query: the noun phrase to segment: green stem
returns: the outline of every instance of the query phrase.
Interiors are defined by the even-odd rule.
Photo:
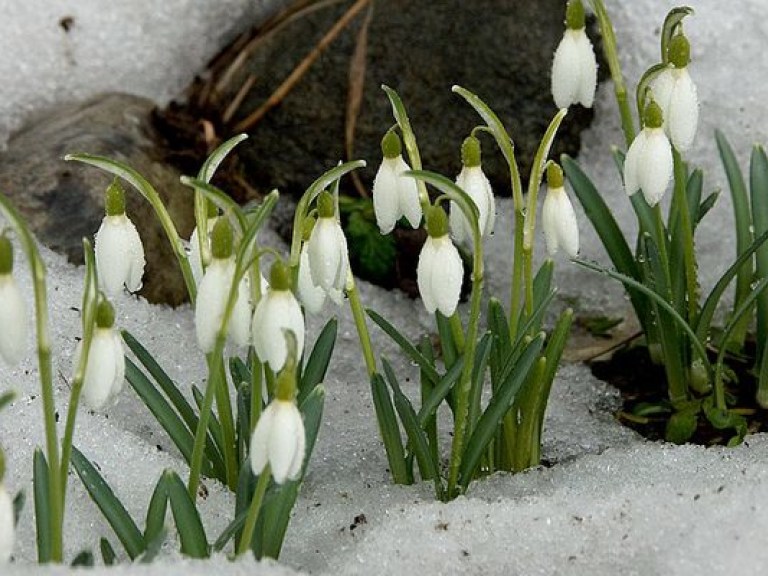
[[[539,357],[529,375],[520,407],[521,420],[518,430],[514,451],[513,472],[521,471],[533,465],[538,465],[539,449],[538,438],[535,438],[538,426],[537,401],[539,394],[539,388],[546,383],[542,381],[546,368],[546,357]]]
[[[370,336],[365,319],[365,313],[352,275],[350,271],[347,281],[347,294],[353,316],[359,339],[369,378],[373,376],[376,372],[376,361]]]
[[[674,200],[678,205],[678,211],[682,230],[683,254],[685,270],[688,312],[688,320],[691,325],[695,325],[698,312],[697,277],[693,235],[690,212],[686,195],[686,176],[685,165],[679,152],[673,148],[675,186],[674,191]]]
[[[216,387],[216,393],[215,397],[222,434],[223,452],[225,466],[226,482],[227,486],[234,492],[237,488],[238,466],[236,451],[237,446],[235,438],[235,430],[231,404],[223,358],[217,364],[219,372],[218,381],[222,383]]]
[[[250,504],[237,551],[238,556],[244,554],[251,546],[251,542],[259,513],[261,509],[265,493],[268,486],[271,472],[270,466],[268,463],[259,476],[257,485],[252,499]]]
[[[465,340],[463,327],[457,310],[449,319],[449,322],[454,343],[458,354],[461,355],[465,347]],[[437,315],[439,312],[436,312]]]
[[[250,417],[250,431],[252,432],[261,415],[262,411],[263,400],[262,393],[263,395],[262,374],[263,366],[256,355],[252,353],[251,372],[251,394]]]
[[[610,19],[602,0],[592,0],[594,11],[598,19],[602,36],[603,50],[609,69],[614,86],[614,92],[620,113],[622,129],[627,147],[631,144],[635,136],[634,122],[627,97],[627,92],[619,60],[615,33]]]

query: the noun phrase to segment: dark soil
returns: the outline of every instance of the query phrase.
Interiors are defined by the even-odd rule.
[[[615,416],[623,424],[631,428],[650,440],[664,440],[666,425],[672,411],[667,392],[667,380],[662,366],[653,364],[645,347],[640,344],[619,349],[607,360],[593,361],[589,364],[595,376],[617,388],[622,393],[623,407]],[[751,370],[755,351],[748,348],[746,357],[729,356],[727,364],[733,375],[732,381],[726,385],[726,395],[729,407],[747,419],[749,433],[768,431],[768,412],[757,405],[755,398],[757,380]],[[697,430],[688,442],[706,446],[725,444],[733,437],[732,430],[721,430],[714,428],[704,415],[699,414]],[[655,409],[658,413],[648,414]],[[714,353],[710,361],[715,361]]]

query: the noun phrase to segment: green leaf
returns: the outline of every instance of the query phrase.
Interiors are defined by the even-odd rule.
[[[247,228],[248,224],[245,218],[245,214],[241,208],[228,194],[217,187],[205,181],[187,176],[181,176],[180,180],[182,184],[191,188],[195,191],[212,202],[225,213],[231,214],[235,217],[238,228],[242,232]]]
[[[107,539],[102,537],[100,540],[100,550],[102,557],[103,562],[105,566],[111,566],[115,564],[116,554],[111,544]]]
[[[459,356],[458,347],[455,340],[450,319],[446,317],[438,310],[435,313],[435,319],[438,331],[440,342],[440,351],[442,355],[444,366],[449,370],[457,360]],[[425,373],[426,378],[436,385],[435,381],[430,379],[428,373]],[[434,366],[434,358],[428,359],[429,364]]]
[[[425,432],[420,425],[415,411],[409,399],[403,394],[393,370],[385,358],[382,358],[382,364],[388,381],[393,391],[394,403],[401,422],[408,438],[409,444],[415,455],[417,460],[422,480],[433,480],[435,484],[436,497],[442,500],[443,492],[443,487],[438,470],[438,462],[433,459],[433,453],[430,447]]]
[[[300,406],[317,385],[322,383],[326,375],[334,349],[337,335],[338,323],[337,318],[332,318],[325,325],[317,338],[310,354],[301,372],[299,379],[299,392],[297,401]]]
[[[372,309],[365,310],[369,316],[394,342],[398,344],[407,357],[416,363],[426,373],[431,380],[436,382],[440,379],[438,374],[434,367],[396,328],[380,315]]]
[[[38,556],[38,563],[42,564],[51,562],[52,537],[51,530],[51,513],[49,503],[49,468],[45,456],[39,447],[34,450],[33,465],[33,487]]]
[[[677,444],[684,444],[691,438],[697,429],[698,415],[696,411],[685,410],[673,413],[667,423],[665,433],[665,439],[669,442]]]
[[[694,214],[696,215],[696,224],[700,223],[701,221],[706,215],[715,205],[719,197],[720,192],[718,191],[713,192],[702,201],[697,210]]]
[[[171,470],[166,470],[163,475],[171,505],[171,509],[179,536],[182,553],[193,558],[207,558],[209,554],[208,542],[198,511],[184,484],[177,474]]]
[[[376,372],[371,378],[372,393],[375,411],[380,432],[384,445],[393,479],[396,484],[411,484],[410,475],[407,469],[404,450],[397,420],[388,389],[383,377]]]
[[[499,387],[481,416],[467,442],[461,461],[459,484],[464,492],[473,477],[480,461],[502,420],[509,409],[517,393],[525,381],[530,370],[536,361],[543,345],[543,335],[539,335],[529,343],[520,357],[515,368]]]
[[[760,236],[768,231],[768,158],[763,148],[758,145],[753,148],[750,165],[750,193],[754,236]],[[759,363],[768,346],[768,293],[764,293],[756,300],[757,318],[757,362]],[[768,246],[762,245],[755,253],[756,270],[757,278],[768,278]]]
[[[219,145],[208,157],[198,172],[198,179],[205,182],[210,182],[219,166],[237,145],[248,138],[248,134],[238,134]]]
[[[168,492],[164,474],[157,482],[147,509],[144,534],[144,541],[148,543],[154,541],[164,530],[168,501]]]
[[[89,550],[83,550],[77,554],[69,566],[73,568],[82,567],[94,567],[94,558],[93,553]]]
[[[460,377],[463,369],[464,359],[462,355],[438,381],[428,396],[423,402],[419,414],[420,425],[424,427],[428,419],[434,416],[439,406],[448,396]]]
[[[392,235],[382,236],[375,221],[368,218],[364,212],[356,211],[347,216],[345,229],[350,249],[350,257],[353,268],[362,276],[378,283],[382,283],[391,279],[395,265],[397,252],[396,243]]]
[[[486,369],[489,361],[492,341],[492,336],[490,332],[486,332],[478,343],[475,355],[474,364],[470,380],[471,385],[470,390],[469,419],[469,430],[471,431],[480,414],[481,406],[481,400],[485,378]]]
[[[122,544],[129,557],[133,560],[145,550],[146,546],[142,533],[125,508],[101,475],[85,456],[75,447],[73,447],[71,462],[91,498],[98,507]]]

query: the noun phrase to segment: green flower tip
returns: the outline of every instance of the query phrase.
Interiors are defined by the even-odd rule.
[[[651,99],[646,106],[644,113],[643,125],[648,128],[660,128],[663,124],[663,113],[660,106],[652,99]]]
[[[218,216],[218,208],[214,202],[207,198],[206,203],[206,210],[207,218],[211,219]]]
[[[479,139],[473,136],[469,136],[463,141],[461,149],[462,164],[466,167],[473,167],[480,166],[481,162],[481,148]]]
[[[572,0],[568,2],[566,13],[566,25],[568,29],[573,29],[577,30],[585,27],[585,12],[583,4],[581,0]]]
[[[114,326],[115,317],[114,308],[104,295],[100,294],[99,301],[96,311],[96,326],[99,328],[110,328]]]
[[[426,219],[426,226],[428,234],[432,237],[436,238],[444,236],[448,234],[448,218],[444,209],[438,205],[433,205],[427,210]]]
[[[284,329],[282,331],[286,341],[287,354],[284,366],[277,378],[275,395],[278,400],[287,401],[293,401],[295,396],[297,374],[296,376],[297,358],[297,340],[293,331]]]
[[[402,145],[398,134],[393,130],[389,130],[382,139],[381,146],[382,152],[385,158],[396,158],[402,154]]]
[[[668,61],[676,68],[682,68],[687,67],[690,61],[690,44],[685,35],[681,32],[672,36],[667,49],[667,53]]]
[[[562,188],[564,185],[564,177],[563,172],[561,168],[558,164],[554,162],[550,162],[547,167],[547,171],[546,174],[548,187],[553,189],[558,188]]]
[[[233,231],[227,217],[220,217],[216,222],[211,233],[211,253],[213,258],[222,259],[227,259],[233,254]]]
[[[105,193],[105,211],[107,216],[117,216],[125,213],[125,194],[122,186],[116,177],[108,187]]]
[[[273,264],[270,270],[270,277],[269,282],[271,290],[282,291],[287,291],[291,289],[291,277],[289,268],[280,260],[276,260]]]
[[[319,193],[317,201],[317,206],[318,216],[321,218],[331,218],[335,217],[335,204],[333,196],[328,190]]]
[[[7,275],[11,273],[13,269],[13,247],[9,238],[4,234],[0,234],[0,275]]]
[[[301,238],[303,242],[308,241],[314,228],[316,221],[315,217],[306,217],[302,223],[302,233]]]

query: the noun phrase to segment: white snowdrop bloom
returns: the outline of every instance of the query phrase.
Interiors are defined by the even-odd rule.
[[[15,542],[15,521],[13,505],[13,501],[0,478],[0,565],[7,564],[10,560]]]
[[[269,404],[261,415],[252,434],[250,448],[250,460],[253,473],[257,475],[263,471],[266,465],[270,465],[272,475],[276,483],[281,484],[288,480],[297,479],[301,471],[305,453],[305,430],[301,414],[294,401],[275,399]]]
[[[438,206],[430,209],[427,226],[428,230],[428,236],[419,256],[417,268],[417,282],[420,294],[426,309],[430,314],[438,310],[447,318],[455,312],[459,300],[463,275],[463,267],[460,255],[447,233],[447,218],[443,209]]]
[[[11,241],[4,235],[0,235],[0,328],[0,357],[7,365],[14,366],[19,363],[24,356],[26,350],[28,330],[28,324],[26,306],[16,280],[12,274],[13,266],[13,255]]]
[[[287,347],[283,330],[289,330],[295,335],[297,348],[297,357],[301,356],[303,349],[305,329],[304,324],[304,318],[299,304],[290,289],[290,273],[282,262],[277,262],[273,265],[270,275],[270,287],[262,297],[255,310],[251,329],[253,345],[257,354],[262,361],[268,363],[273,372],[278,372],[285,363],[287,355]]]
[[[401,174],[411,169],[402,157],[400,139],[394,131],[389,131],[382,140],[383,159],[375,177],[372,190],[373,204],[377,222],[382,235],[390,233],[399,219],[404,216],[415,230],[421,222],[422,213],[416,180]]]
[[[584,9],[580,0],[572,1],[568,4],[566,15],[566,29],[564,35],[555,52],[552,68],[552,93],[554,101],[558,108],[568,108],[571,104],[579,103],[588,108],[592,107],[597,83],[597,65],[593,47],[585,31]]]
[[[548,181],[548,187],[542,210],[542,226],[545,236],[547,251],[552,256],[561,248],[570,258],[575,258],[579,250],[579,234],[576,216],[573,207],[565,190],[562,171],[556,164],[552,163],[547,169]]]
[[[689,61],[689,43],[683,34],[677,34],[670,42],[668,53],[672,62],[650,83],[654,98],[662,110],[664,119],[663,127],[671,142],[677,150],[683,152],[689,149],[693,142],[698,125],[699,107],[696,87],[689,74],[687,65]]]
[[[145,263],[143,247],[137,230],[125,213],[125,203],[124,192],[116,179],[107,189],[105,202],[106,214],[95,237],[95,257],[101,288],[109,297],[113,297],[121,291],[124,284],[132,293],[141,289]]]
[[[662,119],[660,107],[652,100],[646,108],[645,125],[643,129],[634,139],[626,155],[624,165],[624,183],[627,194],[631,195],[641,190],[648,204],[653,207],[661,200],[672,178],[673,172],[673,161],[671,145],[662,127]]]
[[[96,324],[91,341],[82,387],[82,396],[87,406],[94,410],[101,410],[112,404],[123,387],[125,375],[125,361],[122,340],[119,334],[114,328],[114,310],[107,300],[102,298],[98,306],[96,314]],[[82,353],[82,343],[80,343],[75,353],[74,361],[76,367]]]
[[[318,198],[318,219],[313,229],[308,242],[309,271],[314,285],[322,288],[326,293],[343,291],[345,287],[349,266],[347,242],[342,229],[335,215],[333,196],[327,192],[322,192]]]
[[[235,264],[234,257],[224,259],[213,258],[204,275],[198,289],[195,312],[195,320],[197,340],[202,351],[206,353],[213,351],[217,335],[222,323],[229,294],[235,273]],[[229,340],[238,346],[247,346],[250,336],[251,312],[249,301],[248,283],[245,277],[239,281],[237,298],[229,319],[227,329],[227,335]]]
[[[462,169],[456,179],[456,184],[472,199],[476,206],[479,214],[478,223],[481,236],[485,238],[492,233],[495,221],[495,200],[490,183],[483,171],[481,166],[480,145],[478,138],[471,136],[466,138],[462,146]],[[470,224],[460,208],[452,200],[450,214],[450,227],[452,235],[456,242],[468,246],[472,246],[472,233]]]
[[[298,297],[307,312],[314,314],[318,314],[323,308],[326,298],[326,292],[320,287],[315,285],[311,278],[308,249],[308,244],[305,242],[302,247],[300,254],[297,289]]]

